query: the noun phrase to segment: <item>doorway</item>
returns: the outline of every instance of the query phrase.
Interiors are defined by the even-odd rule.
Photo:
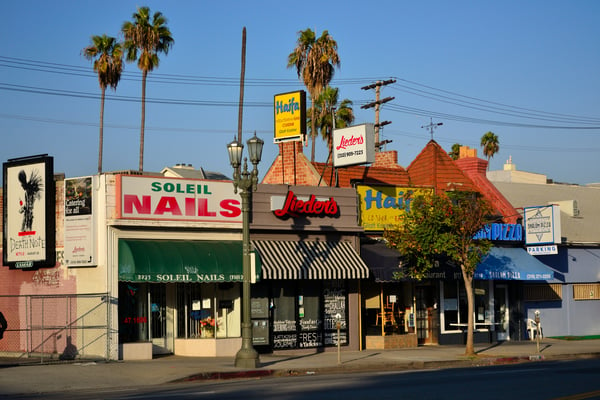
[[[419,345],[432,344],[438,344],[438,336],[436,330],[436,324],[434,324],[434,305],[433,286],[417,286],[415,289],[416,315],[416,328],[418,343]]]
[[[503,341],[510,340],[509,331],[509,314],[508,291],[508,286],[503,284],[504,285],[496,285],[494,291],[494,322],[498,341]]]

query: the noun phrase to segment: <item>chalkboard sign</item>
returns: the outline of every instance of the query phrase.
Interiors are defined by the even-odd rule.
[[[298,336],[298,347],[303,348],[321,347],[323,344],[322,334],[319,332],[301,332]]]
[[[344,288],[338,287],[331,287],[329,288],[325,288],[323,297],[324,315],[324,322],[325,324],[324,329],[328,330],[332,330],[336,329],[336,324],[338,321],[336,317],[338,313],[341,318],[340,321],[342,329],[346,329],[347,325],[346,318],[346,292]]]
[[[333,332],[325,332],[325,345],[328,346],[337,346],[337,331]],[[346,331],[341,330],[340,333],[340,341],[341,339],[340,345],[347,345],[347,335]]]
[[[273,349],[293,349],[297,348],[297,337],[296,333],[292,333],[288,334],[274,334],[273,339]]]

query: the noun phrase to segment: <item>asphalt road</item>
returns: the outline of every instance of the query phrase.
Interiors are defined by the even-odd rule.
[[[36,395],[10,396],[14,399],[117,399],[128,400],[151,399],[278,399],[283,400],[316,399],[378,399],[465,399],[488,400],[492,399],[565,400],[600,399],[600,358],[568,361],[552,361],[484,367],[458,368],[452,369],[355,373],[320,375],[309,375],[221,381],[201,381],[122,389],[106,389],[90,391],[41,393]]]

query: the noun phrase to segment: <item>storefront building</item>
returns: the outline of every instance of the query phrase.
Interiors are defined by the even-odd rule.
[[[118,299],[118,309],[112,323],[118,332],[119,358],[139,358],[164,353],[192,356],[233,356],[241,346],[241,284],[242,280],[241,199],[234,192],[231,182],[128,175],[114,175],[107,184],[107,188],[114,184],[114,203],[107,204],[107,242],[106,251],[111,289]],[[254,278],[260,280],[260,262],[254,258]]]
[[[262,280],[252,286],[253,341],[258,350],[274,351],[316,348],[326,349],[338,345],[338,323],[340,342],[344,349],[359,350],[360,344],[359,281],[368,277],[368,269],[358,254],[360,228],[357,223],[357,201],[354,189],[262,184],[253,195],[253,219],[250,226],[252,243],[261,260]]]
[[[419,344],[440,344],[463,343],[466,324],[466,298],[460,271],[456,266],[442,265],[425,279],[418,282],[403,278],[400,256],[380,241],[385,224],[394,224],[398,213],[410,208],[410,192],[429,191],[440,193],[457,190],[479,192],[493,205],[504,226],[520,226],[520,214],[485,177],[487,161],[477,158],[475,149],[462,148],[460,160],[454,160],[432,139],[406,169],[398,165],[396,152],[376,152],[374,164],[366,166],[352,166],[334,169],[331,165],[308,162],[298,146],[285,143],[281,145],[280,155],[266,175],[264,181],[270,183],[294,181],[307,186],[334,186],[354,188],[359,198],[359,224],[366,231],[361,236],[360,254],[370,270],[369,278],[360,282],[361,316],[361,346],[368,348],[381,348],[411,346]],[[477,307],[475,340],[481,342],[522,338],[526,322],[523,316],[523,282],[532,277],[543,282],[552,277],[552,271],[526,252],[521,241],[509,235],[506,241],[499,242],[482,264],[475,280]],[[542,270],[544,278],[526,272]],[[506,268],[514,269],[512,273],[504,273]]]

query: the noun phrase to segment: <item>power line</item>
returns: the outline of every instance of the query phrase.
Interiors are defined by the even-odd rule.
[[[460,106],[485,112],[533,121],[553,122],[557,124],[539,124],[514,121],[504,121],[488,118],[479,118],[422,109],[391,103],[387,106],[391,111],[468,123],[525,128],[562,129],[593,133],[600,128],[600,118],[554,113],[507,105],[428,86],[405,79],[400,79],[404,84],[396,83],[397,78],[388,80],[393,89],[437,101]],[[97,75],[88,67],[77,66],[11,57],[0,56],[0,67],[16,68],[41,72],[66,74],[72,76],[83,76],[97,79]],[[156,83],[193,85],[224,86],[238,86],[237,78],[151,73],[148,80]],[[0,89],[27,93],[93,99],[99,99],[101,94],[0,83]],[[148,103],[193,106],[229,107],[238,106],[235,101],[227,101],[147,98]],[[298,86],[297,79],[255,79],[246,79],[246,86]],[[336,78],[334,84],[355,85],[368,81],[372,82],[372,78],[362,78],[340,79]],[[114,101],[141,102],[138,96],[122,96],[108,93],[106,97]],[[272,107],[271,102],[246,102],[245,107]],[[125,79],[132,80],[141,80],[141,73],[124,73]],[[355,105],[367,105],[372,104],[363,100],[352,100]]]

